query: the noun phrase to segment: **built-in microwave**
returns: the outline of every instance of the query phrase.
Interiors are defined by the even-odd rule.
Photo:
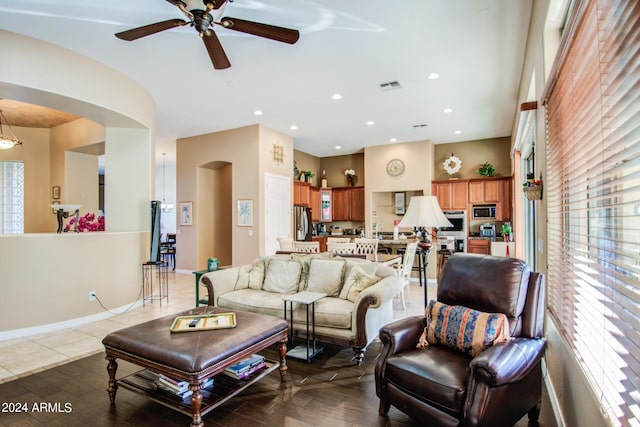
[[[496,204],[488,204],[486,205],[474,205],[472,208],[472,219],[496,219]]]

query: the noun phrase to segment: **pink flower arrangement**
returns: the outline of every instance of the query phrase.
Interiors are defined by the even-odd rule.
[[[88,213],[78,219],[77,230],[79,232],[84,232],[105,231],[105,221],[104,216],[98,216],[96,221],[96,216],[92,213]],[[66,232],[70,231],[75,222],[75,217],[73,217],[65,227],[64,230]]]

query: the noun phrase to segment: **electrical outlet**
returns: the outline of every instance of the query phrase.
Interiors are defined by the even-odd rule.
[[[96,299],[96,291],[90,291],[89,294],[89,301],[95,301]]]

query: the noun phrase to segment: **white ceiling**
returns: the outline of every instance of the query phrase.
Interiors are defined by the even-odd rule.
[[[164,20],[184,17],[178,9],[166,0],[0,0],[0,28],[40,39],[86,55],[120,71],[142,84],[157,101],[157,150],[171,152],[174,139],[259,123],[293,136],[295,148],[320,157],[353,153],[367,146],[389,144],[393,137],[399,142],[432,140],[435,144],[509,136],[517,107],[517,97],[532,0],[235,0],[225,6],[224,15],[298,29],[301,35],[297,45],[288,45],[218,27],[214,28],[233,66],[227,70],[214,70],[201,40],[191,27],[180,27],[130,42],[117,39],[113,33]],[[397,80],[403,88],[389,91],[380,90],[379,84]],[[426,78],[433,71],[441,76],[436,81]],[[340,101],[331,100],[334,92],[343,95]],[[254,110],[263,110],[263,115],[255,117]],[[453,112],[443,113],[444,108],[451,108]],[[369,119],[376,123],[367,127]]]

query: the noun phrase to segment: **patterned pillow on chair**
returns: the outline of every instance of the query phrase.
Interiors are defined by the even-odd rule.
[[[474,357],[492,345],[509,340],[509,329],[508,318],[503,313],[488,313],[482,312],[458,305],[452,306],[431,300],[426,310],[427,324],[418,344],[419,349],[430,344],[446,346],[466,353]]]

